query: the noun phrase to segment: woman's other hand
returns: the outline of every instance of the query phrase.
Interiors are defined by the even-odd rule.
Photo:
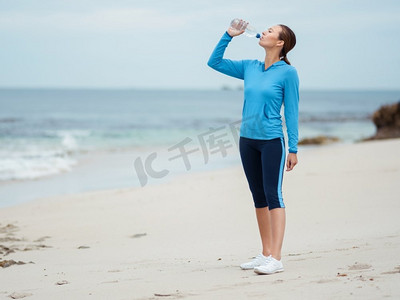
[[[296,153],[289,153],[287,159],[287,167],[286,171],[290,171],[296,166],[298,162],[297,155]]]

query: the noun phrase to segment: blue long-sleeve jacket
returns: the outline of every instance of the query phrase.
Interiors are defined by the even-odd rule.
[[[232,38],[226,31],[212,53],[208,62],[208,66],[227,75],[244,80],[244,99],[242,115],[242,120],[240,128],[240,136],[255,139],[271,139],[279,137],[284,137],[282,127],[282,123],[280,111],[283,103],[288,137],[289,153],[297,153],[298,135],[298,114],[299,92],[299,79],[296,69],[282,60],[275,63],[265,70],[265,63],[257,60],[245,60],[235,61],[223,58],[225,50]]]

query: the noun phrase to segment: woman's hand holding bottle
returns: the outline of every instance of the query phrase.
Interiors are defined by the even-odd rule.
[[[231,22],[230,26],[227,31],[230,36],[233,37],[243,34],[245,32],[245,28],[246,28],[248,24],[249,23],[241,19],[235,19]]]
[[[237,19],[232,20],[230,26],[227,31],[229,35],[233,37],[236,36],[240,35],[244,33],[246,36],[260,38],[261,36],[256,30],[255,28],[249,25],[249,22],[247,22],[241,19],[235,18]]]

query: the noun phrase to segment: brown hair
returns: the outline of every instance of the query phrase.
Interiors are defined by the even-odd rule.
[[[282,30],[279,34],[279,39],[284,41],[284,44],[280,54],[280,58],[290,65],[290,63],[286,56],[289,51],[293,49],[296,44],[296,37],[294,33],[288,26],[281,24],[279,24]]]

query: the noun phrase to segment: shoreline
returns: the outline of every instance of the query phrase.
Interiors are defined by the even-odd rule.
[[[160,170],[167,167],[166,149],[168,145],[163,146],[121,149],[112,151],[98,150],[88,153],[77,153],[71,158],[77,161],[71,170],[32,179],[21,179],[4,181],[0,182],[0,199],[4,199],[0,203],[0,209],[11,206],[19,205],[28,202],[47,197],[56,197],[62,195],[72,195],[80,193],[140,187],[140,182],[138,178],[137,170],[134,170],[134,159],[140,156],[143,162],[148,155],[154,152],[162,156],[157,158],[164,161],[160,164],[155,166]],[[150,176],[146,185],[157,185],[172,180],[177,176],[184,176],[194,172],[204,172],[222,169],[227,167],[241,165],[239,150],[235,147],[228,150],[226,157],[210,157],[210,162],[206,163],[203,162],[203,157],[197,155],[191,163],[191,169],[187,170],[183,167],[182,162],[177,161],[165,178],[153,178]],[[339,141],[337,142],[319,145],[299,145],[299,152],[314,151],[312,150],[321,147],[339,147],[342,145],[357,144],[361,141]],[[106,177],[101,174],[105,171],[113,176]],[[13,200],[5,200],[9,195],[13,195]],[[133,166],[127,170],[126,165]],[[31,193],[25,194],[28,189]]]
[[[4,260],[24,261],[25,265],[14,265],[0,269],[5,279],[1,281],[0,298],[8,299],[13,292],[30,294],[27,299],[85,298],[142,299],[192,299],[238,299],[269,296],[290,299],[297,297],[311,299],[341,299],[353,296],[365,299],[394,298],[400,297],[400,289],[397,282],[400,275],[400,261],[397,254],[400,244],[400,223],[398,216],[400,204],[395,196],[399,194],[400,162],[397,156],[400,150],[400,139],[313,148],[299,153],[299,163],[294,170],[283,175],[283,192],[287,216],[287,226],[282,253],[285,272],[268,276],[257,275],[253,272],[240,270],[238,265],[261,251],[251,197],[241,166],[233,166],[216,170],[178,175],[161,184],[44,198],[19,205],[0,209],[0,244],[16,251],[0,257]]]
[[[203,157],[199,155],[191,158],[191,170],[186,170],[182,162],[178,160],[173,164],[168,164],[166,153],[167,146],[159,146],[155,147],[146,147],[142,149],[124,149],[120,151],[96,151],[91,153],[77,154],[74,158],[77,162],[70,171],[63,172],[33,179],[11,180],[0,183],[0,197],[3,201],[0,204],[0,209],[33,201],[43,198],[91,192],[140,187],[137,170],[135,169],[134,162],[136,158],[140,157],[143,162],[151,153],[156,152],[159,160],[154,163],[154,169],[158,170],[169,168],[169,174],[163,178],[157,178],[149,176],[146,185],[156,185],[173,180],[174,177],[184,175],[195,172],[211,171],[239,164],[240,163],[238,150],[235,148],[229,150],[226,157],[210,157],[210,161],[206,165],[203,161]],[[5,200],[12,194],[13,200]],[[26,190],[30,190],[31,194],[26,194]]]

